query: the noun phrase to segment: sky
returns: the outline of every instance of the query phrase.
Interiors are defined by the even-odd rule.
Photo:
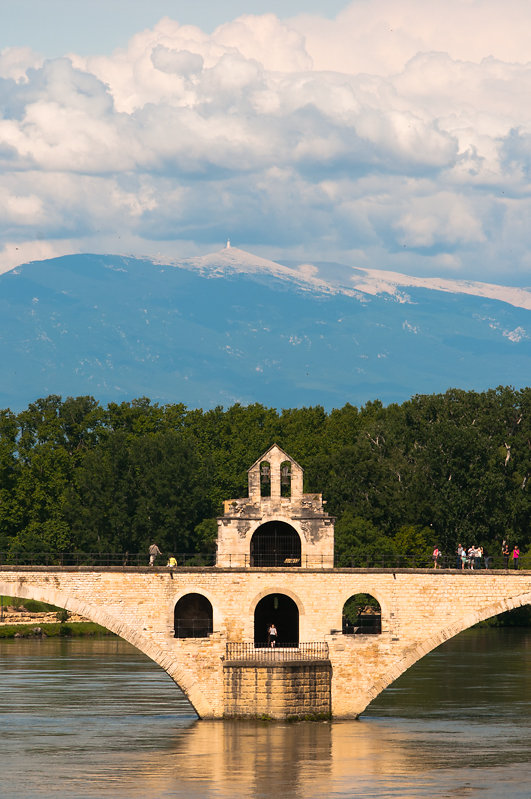
[[[531,286],[531,65],[529,0],[352,0],[195,0],[16,0],[0,0],[0,273],[25,262],[76,252],[102,252],[175,259],[216,251],[229,239],[238,247],[281,262],[339,262],[349,266],[526,287]]]

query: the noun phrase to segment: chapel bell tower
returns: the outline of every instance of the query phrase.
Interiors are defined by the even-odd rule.
[[[331,568],[334,564],[334,519],[325,512],[321,494],[303,494],[303,468],[275,443],[248,469],[248,497],[224,501],[224,515],[218,518],[217,566],[224,567],[298,568]]]

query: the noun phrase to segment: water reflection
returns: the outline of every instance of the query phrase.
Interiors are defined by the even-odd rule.
[[[177,738],[170,754],[171,761],[165,763],[167,783],[164,789],[169,795],[210,797],[227,796],[277,797],[288,796],[296,799],[308,796],[311,782],[321,796],[328,795],[331,757],[331,724],[324,723],[292,725],[248,722],[240,723],[232,720],[227,722],[198,722]]]
[[[189,704],[161,670],[125,643],[116,639],[61,641],[0,641],[0,719],[3,734],[0,796],[15,799],[49,799],[64,795],[77,799],[121,799],[125,797],[223,799],[231,797],[311,799],[315,797],[418,798],[467,797],[529,799],[531,779],[529,734],[531,693],[529,656],[531,633],[522,631],[478,630],[461,635],[424,659],[372,703],[360,722],[282,724],[197,721]]]

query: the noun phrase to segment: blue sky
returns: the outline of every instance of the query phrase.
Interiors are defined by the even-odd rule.
[[[0,0],[0,272],[23,262],[74,252],[116,252],[168,259],[200,254],[220,248],[229,235],[234,244],[278,261],[336,261],[352,266],[524,286],[531,285],[531,125],[529,41],[531,10],[528,0],[400,0],[346,0],[187,2],[124,0]]]
[[[221,24],[244,14],[274,13],[282,19],[301,13],[317,13],[330,19],[345,6],[344,0],[232,0],[139,0],[13,0],[0,0],[0,49],[15,46],[29,46],[48,57],[57,57],[72,50],[84,55],[109,53],[116,48],[126,46],[129,39],[140,30],[154,26],[163,16],[169,16],[184,24],[196,25],[209,32]]]

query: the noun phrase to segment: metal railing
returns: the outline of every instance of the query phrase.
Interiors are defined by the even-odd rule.
[[[256,646],[252,643],[228,642],[226,646],[226,661],[260,661],[264,662],[295,661],[321,661],[329,659],[329,648],[327,642],[285,643],[278,643],[275,647],[271,647],[266,644]]]
[[[213,624],[211,619],[197,619],[194,618],[190,619],[175,619],[174,636],[176,638],[205,638],[212,634],[213,630]]]
[[[0,552],[0,566],[99,567],[149,567],[149,556],[146,552],[136,553],[105,553],[75,552],[71,553],[35,552],[8,552]],[[298,558],[283,557],[276,568],[311,568],[402,569],[434,569],[433,560],[412,555],[400,557],[343,557],[334,561],[332,556],[315,556],[311,555]],[[254,566],[252,557],[248,554],[189,553],[175,553],[178,566],[171,569],[195,567],[249,568]],[[465,571],[483,571],[487,569],[515,569],[511,557],[506,565],[504,558],[500,555],[483,557],[478,562],[465,564]],[[455,555],[443,556],[438,561],[438,569],[463,570]],[[531,569],[531,556],[526,554],[519,559],[518,569]],[[154,567],[159,569],[166,567],[167,554],[157,557]],[[275,568],[273,566],[260,568]]]
[[[342,558],[340,562],[334,565],[339,568],[403,569],[434,569],[434,562],[432,558],[423,558],[412,554],[404,556],[394,556],[358,557]],[[456,555],[443,555],[438,558],[437,569],[448,569],[462,571],[480,571],[498,569],[515,569],[511,557],[507,564],[503,556],[483,556],[478,559],[466,559],[464,564]],[[517,568],[524,569],[531,568],[531,557],[526,555],[520,558]]]
[[[108,567],[149,566],[149,553],[104,553],[76,552],[72,553],[34,552],[8,552],[0,552],[0,565],[27,566],[69,566]],[[173,555],[177,561],[177,567],[193,567],[248,568],[254,566],[262,568],[301,568],[334,568],[333,556],[323,556],[293,557],[286,554],[267,565],[255,563],[255,557],[248,554],[222,554],[218,556],[214,553],[177,553]],[[157,556],[154,566],[158,568],[165,567],[168,555]]]
[[[274,556],[270,554],[267,558],[253,554],[238,553],[234,554],[222,552],[217,557],[217,565],[226,568],[295,568],[334,568],[334,559],[333,555],[304,555],[289,553],[278,554]]]
[[[76,552],[72,553],[34,552],[0,552],[0,565],[27,566],[42,566],[75,567],[79,566],[96,567],[144,567],[149,566],[149,554],[144,552],[140,553],[96,553]],[[179,567],[188,566],[208,567],[216,565],[216,553],[179,553],[175,555]],[[167,556],[163,555],[156,559],[155,568],[166,567]]]
[[[372,635],[381,634],[381,613],[368,614],[363,613],[358,615],[356,620],[354,622],[344,621],[342,632],[345,635]]]

